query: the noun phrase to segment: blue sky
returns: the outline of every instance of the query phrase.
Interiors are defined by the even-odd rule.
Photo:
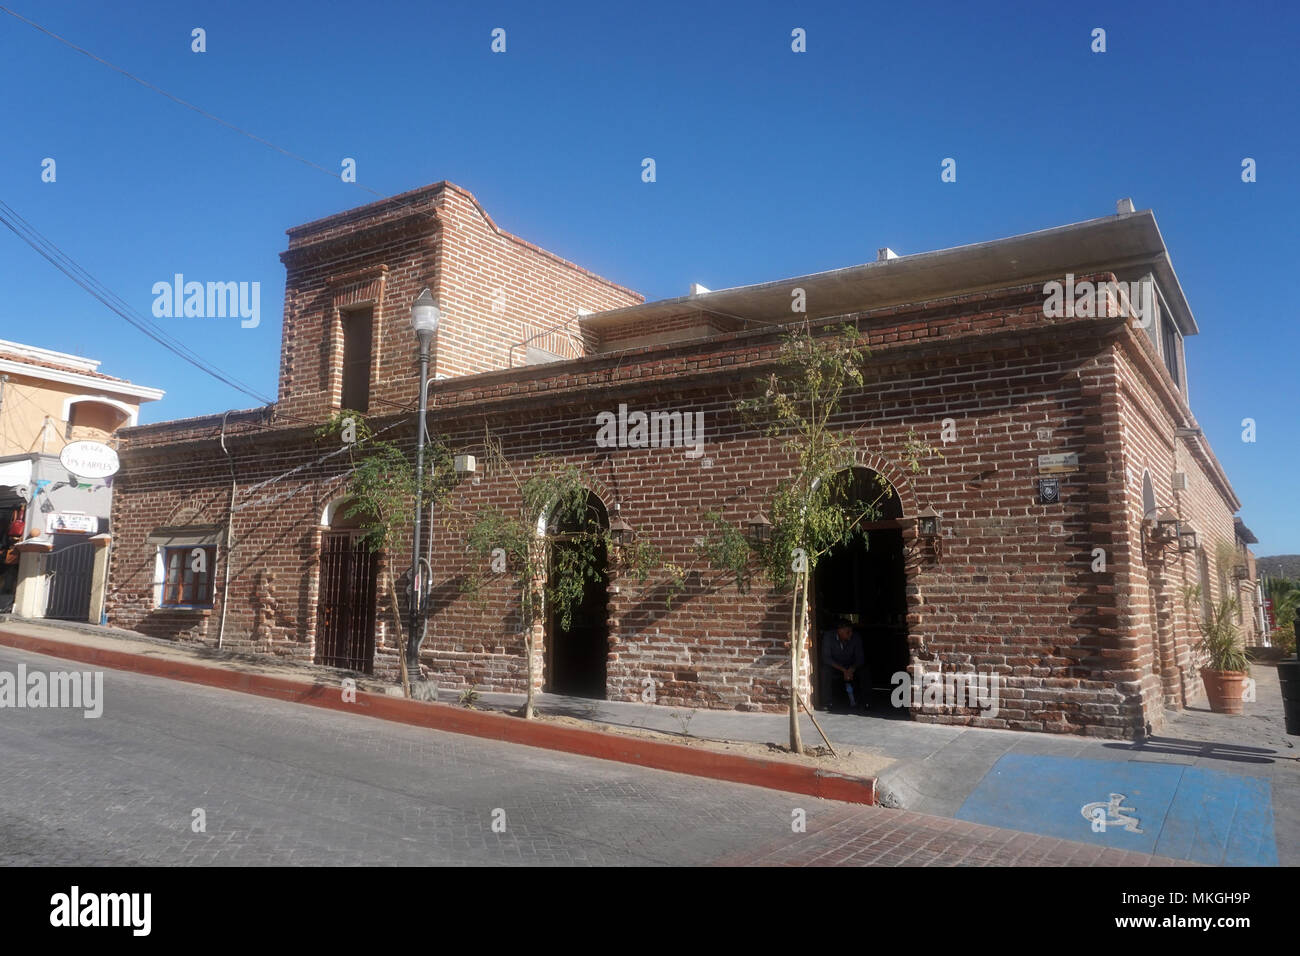
[[[557,4],[62,2],[3,0],[13,10],[182,98],[332,170],[353,156],[360,184],[387,195],[446,178],[469,188],[503,228],[654,298],[684,294],[693,280],[714,289],[868,262],[882,244],[905,254],[990,239],[1111,214],[1121,196],[1155,212],[1202,333],[1187,343],[1192,406],[1240,496],[1260,554],[1300,553],[1300,509],[1295,502],[1300,374],[1294,316],[1299,185],[1285,164],[1300,154],[1295,46],[1300,20],[1295,4],[916,4]],[[0,197],[143,315],[151,315],[152,284],[180,271],[191,278],[261,282],[262,325],[242,330],[236,320],[159,319],[173,335],[270,396],[276,390],[286,228],[372,200],[373,194],[274,152],[160,96],[0,13]],[[168,391],[142,415],[146,422],[256,404],[197,371],[133,330],[6,231],[0,229],[0,337],[101,358],[104,371]],[[957,159],[957,183],[939,182],[942,158]],[[1241,183],[1242,157],[1257,159],[1258,182]],[[1090,52],[1092,28],[1107,29],[1107,53]],[[57,159],[57,183],[40,182],[42,158]],[[807,30],[807,54],[790,51],[792,28]],[[207,30],[207,53],[190,52],[192,28]],[[507,53],[489,51],[493,27],[506,29]],[[655,157],[658,182],[642,183],[640,161]],[[1241,441],[1244,417],[1257,420],[1258,441]]]

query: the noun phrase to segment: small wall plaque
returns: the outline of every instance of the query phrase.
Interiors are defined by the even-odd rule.
[[[1059,486],[1059,479],[1053,478],[1039,478],[1038,482],[1040,502],[1044,504],[1053,504],[1059,502],[1060,493]]]
[[[1038,456],[1038,469],[1041,474],[1053,474],[1074,472],[1078,470],[1078,453],[1064,453],[1060,454],[1042,455]]]
[[[56,512],[51,517],[48,530],[52,533],[73,533],[94,534],[98,529],[98,518],[92,515],[70,512]]]

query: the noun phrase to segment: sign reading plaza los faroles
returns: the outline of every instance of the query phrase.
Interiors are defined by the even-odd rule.
[[[99,442],[91,441],[75,441],[65,446],[60,455],[60,462],[71,474],[79,478],[96,479],[112,476],[119,470],[119,461],[117,453],[111,448]]]

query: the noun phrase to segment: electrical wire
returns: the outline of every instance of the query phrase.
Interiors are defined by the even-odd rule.
[[[265,405],[274,404],[273,400],[255,391],[251,387],[214,366],[150,321],[133,314],[128,305],[51,241],[42,235],[6,203],[0,200],[0,222],[48,261],[109,309],[155,341],[190,364],[225,384]]]
[[[30,26],[71,49],[103,65],[136,83],[232,131],[313,169],[322,172],[336,181],[341,181],[339,173],[247,130],[204,109],[150,82],[74,43],[66,38],[0,4],[0,12]],[[381,199],[386,198],[384,193],[353,180],[342,180]],[[401,206],[410,206],[422,196],[403,202]],[[431,213],[421,212],[424,216],[431,219],[435,218]]]
[[[175,95],[160,87],[141,78],[31,20],[4,6],[0,6],[0,11],[28,25],[70,48],[99,63],[140,85],[155,92],[176,103],[239,134],[312,168],[325,173],[336,180],[340,177],[338,173],[278,145]],[[358,183],[358,187],[382,197],[378,191]]]

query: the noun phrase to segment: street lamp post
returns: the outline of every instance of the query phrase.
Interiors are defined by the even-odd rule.
[[[426,287],[416,299],[411,309],[411,324],[419,343],[420,381],[417,427],[417,446],[413,554],[410,581],[410,638],[407,646],[408,668],[417,680],[419,676],[418,658],[419,646],[423,636],[419,628],[423,598],[418,588],[421,533],[423,468],[426,426],[427,397],[430,345],[439,323],[440,309],[430,290]]]

